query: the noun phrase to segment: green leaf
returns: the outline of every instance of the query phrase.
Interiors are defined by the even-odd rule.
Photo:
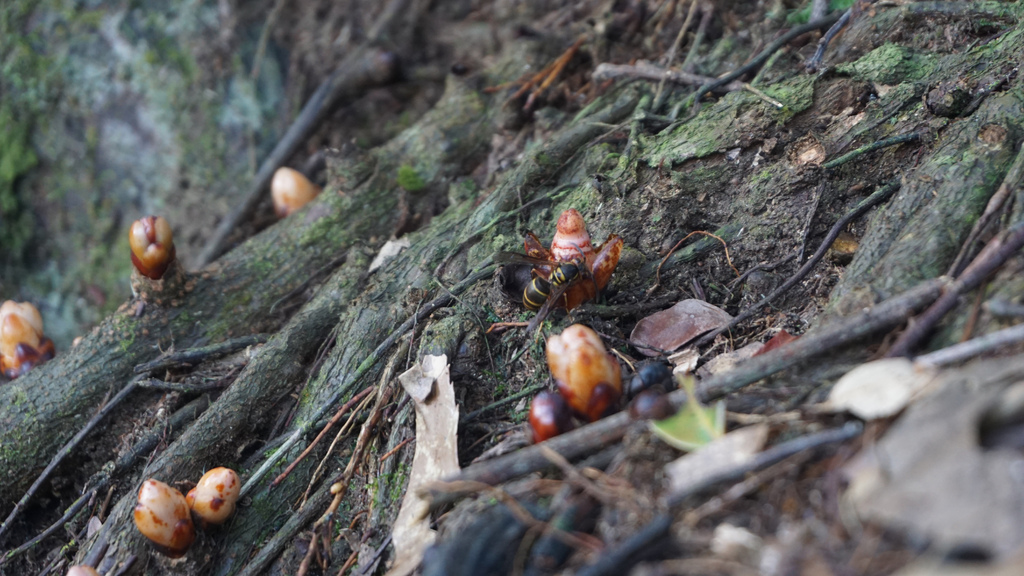
[[[692,376],[680,379],[680,386],[687,390],[688,401],[676,414],[663,420],[649,422],[651,432],[673,447],[686,451],[694,451],[725,434],[726,413],[724,401],[719,401],[711,406],[704,406],[697,401],[693,390],[694,380]]]

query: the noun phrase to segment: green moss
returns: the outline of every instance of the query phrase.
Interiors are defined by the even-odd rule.
[[[808,76],[799,76],[786,82],[780,82],[762,88],[763,93],[785,105],[781,110],[770,106],[771,111],[778,115],[777,120],[780,124],[784,124],[795,115],[811,107],[813,103],[815,77],[807,75]]]
[[[856,79],[887,85],[891,85],[923,79],[932,72],[938,61],[936,57],[930,54],[915,51],[908,47],[887,43],[875,49],[856,61],[848,63],[843,63],[836,66],[837,72],[849,75]]]
[[[136,336],[134,332],[130,332],[126,334],[123,334],[119,342],[120,347],[123,352],[127,353],[131,348],[134,343]]]
[[[405,490],[406,480],[409,474],[408,466],[403,462],[397,466],[396,470],[388,474],[386,480],[388,487],[388,500],[391,502],[397,502],[403,497]]]
[[[12,390],[12,394],[10,400],[11,406],[21,406],[29,403],[29,398],[25,391],[22,388],[18,387]]]
[[[249,267],[255,274],[265,276],[273,273],[277,266],[276,264],[268,259],[252,259],[249,263]]]
[[[400,187],[410,192],[415,192],[423,189],[427,184],[415,169],[408,165],[403,165],[398,168],[397,180]]]

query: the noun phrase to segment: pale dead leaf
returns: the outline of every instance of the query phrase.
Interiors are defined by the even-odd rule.
[[[957,369],[941,371],[930,394],[911,404],[876,445],[868,445],[861,451],[866,457],[853,461],[844,472],[852,479],[844,497],[859,518],[926,540],[938,551],[965,544],[982,545],[998,560],[1024,548],[1024,493],[1021,480],[1024,458],[1018,449],[986,449],[979,444],[980,429],[990,416],[1014,396],[1013,388],[1024,387],[1019,379],[1024,370],[1024,355],[1009,358],[980,360]]]
[[[670,308],[645,317],[638,322],[631,334],[630,339],[640,352],[648,356],[658,356],[658,352],[644,346],[662,350],[671,351],[676,349],[704,333],[724,326],[732,320],[731,316],[723,310],[701,300],[690,299],[679,302]]]
[[[673,366],[672,374],[691,374],[695,369],[700,356],[699,352],[694,348],[686,348],[669,356],[668,360]]]
[[[724,559],[742,563],[748,566],[757,566],[761,550],[764,545],[762,538],[745,528],[726,523],[722,523],[715,528],[710,545],[711,552],[715,555]]]
[[[392,537],[397,556],[387,576],[405,576],[412,573],[420,563],[425,549],[434,543],[437,534],[430,528],[429,513],[429,502],[418,494],[420,486],[458,473],[457,442],[458,410],[449,376],[449,367],[445,355],[438,356],[426,355],[418,365],[399,376],[399,380],[415,401],[416,419],[416,447],[408,486],[394,526]]]
[[[823,407],[825,410],[838,412],[847,411],[864,420],[869,420],[888,417],[896,414],[902,410],[914,399],[927,391],[928,387],[935,379],[935,371],[922,367],[917,367],[907,358],[889,358],[863,364],[855,368],[846,374],[836,383]]]
[[[399,376],[399,380],[406,392],[411,397],[418,403],[422,403],[428,399],[434,390],[434,383],[436,379],[434,375],[427,372],[421,364],[417,364]]]
[[[764,346],[761,342],[753,342],[737,350],[721,354],[713,358],[703,365],[697,372],[697,376],[703,380],[713,375],[725,373],[735,368],[737,364],[756,355]]]
[[[701,484],[708,479],[748,461],[761,451],[767,439],[769,426],[765,424],[758,424],[730,432],[699,449],[683,456],[666,465],[666,472],[670,481],[670,494],[678,494]]]
[[[103,524],[97,516],[91,516],[87,525],[87,538],[91,538],[97,532],[102,528]]]
[[[396,240],[388,240],[382,247],[370,265],[368,271],[371,273],[383,266],[387,261],[396,256],[403,250],[410,247],[411,243],[407,236]]]

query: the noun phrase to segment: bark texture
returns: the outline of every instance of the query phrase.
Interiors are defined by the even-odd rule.
[[[845,211],[895,176],[903,178],[900,193],[853,227],[863,237],[854,260],[843,270],[821,263],[820,273],[836,282],[827,311],[808,301],[814,286],[802,286],[776,304],[795,316],[846,315],[944,274],[1018,153],[1024,133],[1024,86],[1011,71],[1024,51],[1024,29],[1003,5],[986,12],[1004,23],[1007,30],[969,50],[944,54],[924,50],[935,39],[914,36],[889,44],[878,30],[905,31],[921,14],[914,9],[882,8],[857,20],[842,47],[829,53],[837,66],[816,77],[780,63],[755,92],[735,91],[674,122],[651,108],[655,87],[638,83],[611,87],[573,117],[555,109],[493,187],[477,187],[469,176],[522,128],[504,92],[484,90],[518,78],[524,61],[539,69],[552,57],[527,37],[508,44],[493,64],[464,76],[448,74],[443,95],[428,113],[387,142],[366,152],[335,152],[328,155],[329,186],[314,204],[256,235],[209,266],[186,276],[179,292],[148,291],[124,305],[74,348],[0,390],[0,511],[5,515],[50,458],[84,423],[106,396],[128,383],[134,367],[170,348],[184,349],[250,333],[273,332],[210,407],[148,460],[104,476],[102,456],[76,454],[59,472],[64,477],[78,465],[94,477],[72,483],[79,491],[104,478],[117,484],[112,508],[101,530],[78,550],[79,561],[108,543],[101,565],[115,570],[134,556],[136,573],[259,573],[264,570],[294,571],[296,535],[323,513],[339,460],[330,459],[322,481],[309,482],[327,447],[325,441],[276,488],[268,484],[304,447],[339,403],[366,388],[381,385],[380,373],[407,363],[391,344],[412,340],[410,357],[442,351],[452,359],[474,354],[483,366],[494,345],[501,375],[542,365],[540,345],[529,336],[486,337],[483,332],[504,296],[487,281],[468,282],[497,250],[519,250],[525,229],[549,237],[561,209],[580,209],[596,241],[618,232],[627,246],[607,295],[613,305],[637,304],[665,294],[647,294],[663,251],[692,230],[718,231],[730,247],[731,263],[713,240],[668,260],[661,269],[661,291],[687,291],[695,279],[715,304],[734,309],[756,301],[801,263],[727,287],[735,273],[779,258],[822,235]],[[249,494],[232,522],[203,534],[185,559],[172,561],[153,554],[131,522],[138,484],[150,476],[169,483],[194,481],[209,467],[231,464],[247,479],[271,456],[277,462]],[[368,545],[379,546],[390,531],[411,453],[406,449],[384,464],[370,464],[358,487],[372,508],[368,514],[378,528]],[[977,102],[950,117],[935,115],[922,99],[932,88],[967,77],[976,85]],[[922,140],[872,152],[827,171],[821,162],[883,138],[918,132]],[[640,310],[614,317],[602,309],[578,315],[615,337],[626,337]],[[371,273],[368,262],[390,236],[403,236],[410,246]],[[377,456],[399,444],[407,410],[395,412],[388,438],[373,446]],[[114,415],[130,422],[140,406],[155,406],[159,394],[139,391],[138,402]],[[127,424],[114,422],[96,434],[108,439],[126,432]],[[1005,290],[1016,280],[1008,273],[994,279],[993,291]],[[417,315],[424,304],[446,296],[445,307]],[[356,512],[353,505],[338,517],[346,525]],[[475,394],[468,384],[456,382],[466,397]],[[785,103],[780,110],[763,95]],[[681,90],[669,102],[685,100]]]

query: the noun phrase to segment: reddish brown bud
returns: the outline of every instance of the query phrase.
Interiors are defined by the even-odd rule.
[[[542,391],[532,401],[529,414],[529,420],[535,443],[544,441],[572,429],[573,425],[569,408],[565,401],[560,395],[546,391]]]
[[[170,225],[164,217],[148,216],[134,222],[129,233],[129,240],[132,263],[140,274],[154,280],[161,279],[165,271],[175,258],[175,248],[173,242],[173,235]]]

